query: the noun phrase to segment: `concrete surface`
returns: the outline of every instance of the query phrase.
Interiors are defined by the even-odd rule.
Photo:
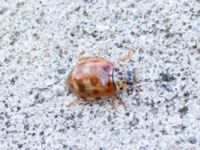
[[[24,149],[28,150],[45,149],[59,150],[63,149],[80,150],[116,150],[121,149],[132,150],[200,150],[200,43],[200,0],[127,0],[123,1],[117,0],[87,0],[83,1],[61,0],[0,0],[0,150]],[[80,51],[86,51],[85,55],[97,55],[97,53],[113,61],[123,55],[127,54],[128,50],[132,50],[134,54],[132,60],[124,65],[129,65],[131,61],[138,70],[137,76],[139,82],[136,86],[136,90],[124,92],[122,98],[126,101],[127,112],[117,103],[118,114],[112,111],[110,101],[101,101],[89,104],[81,104],[71,108],[66,108],[67,104],[76,98],[72,95],[68,95],[64,85],[64,80],[70,70],[76,62]]]

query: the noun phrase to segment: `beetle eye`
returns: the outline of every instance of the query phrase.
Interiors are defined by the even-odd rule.
[[[120,70],[117,68],[114,69],[116,73],[117,72]]]

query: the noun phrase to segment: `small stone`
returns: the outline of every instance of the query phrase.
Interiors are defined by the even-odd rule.
[[[0,15],[2,15],[9,9],[7,8],[2,8],[0,11]]]
[[[15,79],[13,77],[10,82],[12,86],[13,85],[15,84]]]
[[[67,59],[69,60],[67,61],[72,62],[72,58],[71,57]]]
[[[44,131],[41,131],[40,134],[40,136],[44,135]]]
[[[196,137],[189,137],[188,140],[189,143],[194,144],[198,141],[197,140]]]
[[[66,73],[66,69],[59,69],[57,70],[58,74],[65,74]]]
[[[184,95],[184,97],[189,97],[190,93],[189,92],[185,92]]]
[[[17,111],[20,111],[21,109],[18,105],[17,107]]]
[[[29,130],[29,124],[25,124],[24,126],[24,130],[27,131]]]
[[[139,119],[137,118],[133,118],[133,120],[129,122],[129,126],[131,127],[135,126],[139,123]]]
[[[179,109],[179,113],[183,114],[181,115],[186,115],[188,111],[188,107],[186,106],[182,107],[184,108]]]
[[[18,148],[22,148],[24,146],[22,144],[18,144]]]
[[[110,115],[107,117],[107,121],[110,122],[112,119]]]
[[[11,125],[10,121],[6,121],[5,124],[8,129]]]
[[[166,82],[170,82],[176,79],[175,78],[175,77],[167,73],[161,73],[160,75],[162,80]]]

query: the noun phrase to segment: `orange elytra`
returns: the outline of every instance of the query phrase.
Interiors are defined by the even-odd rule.
[[[78,62],[68,75],[66,81],[65,81],[69,91],[70,92],[77,96],[78,99],[85,101],[93,101],[101,99],[111,98],[112,97],[113,98],[112,103],[113,108],[115,109],[114,102],[117,96],[123,106],[125,106],[125,103],[120,99],[119,95],[123,90],[133,88],[135,84],[135,71],[133,70],[129,70],[125,67],[121,65],[113,63],[101,57],[81,57]],[[124,61],[130,59],[131,55],[131,52],[129,51],[128,55],[120,59],[120,61]],[[68,105],[70,106],[73,105],[75,101],[74,101]]]

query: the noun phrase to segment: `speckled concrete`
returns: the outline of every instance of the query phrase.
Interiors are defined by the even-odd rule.
[[[169,150],[200,150],[200,43],[200,0],[127,0],[123,1],[117,0],[87,0],[83,1],[61,0],[0,0],[0,150],[24,149],[28,150],[45,149],[59,150],[64,149],[77,150],[81,149],[90,150]],[[126,112],[119,104],[115,105],[120,113],[115,113],[111,108],[110,101],[101,101],[89,104],[82,104],[69,108],[65,106],[74,99],[74,95],[69,95],[64,85],[64,80],[70,70],[76,62],[79,52],[85,51],[85,55],[95,55],[99,54],[113,61],[123,55],[127,54],[129,50],[133,51],[132,61],[123,65],[133,63],[137,69],[138,83],[135,90],[124,92],[122,97],[126,102],[127,108]]]

